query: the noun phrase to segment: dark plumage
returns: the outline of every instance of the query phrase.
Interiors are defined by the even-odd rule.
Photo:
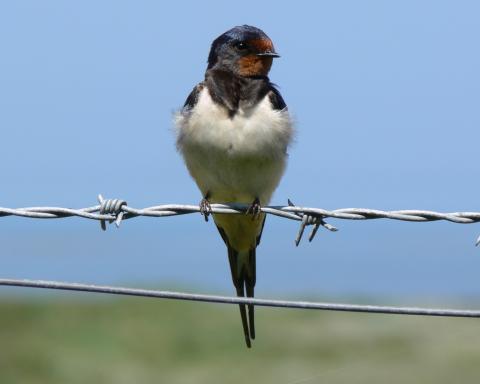
[[[268,36],[258,28],[244,25],[245,26],[236,27],[226,32],[213,41],[208,59],[208,65],[203,82],[196,86],[186,100],[184,108],[192,109],[198,100],[199,93],[206,85],[213,100],[227,109],[232,119],[241,107],[252,108],[268,94],[274,108],[280,110],[286,108],[286,104],[278,91],[270,81],[267,75],[270,68],[273,57],[278,57]],[[237,64],[245,58],[249,58],[251,68],[247,69]],[[264,63],[261,65],[254,64],[255,62]],[[248,72],[247,76],[242,72]],[[238,45],[242,45],[241,50]]]

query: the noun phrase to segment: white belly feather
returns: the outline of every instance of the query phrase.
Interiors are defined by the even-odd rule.
[[[262,205],[267,204],[279,182],[286,165],[286,149],[292,138],[292,123],[287,111],[277,111],[272,108],[269,98],[265,97],[257,106],[246,111],[241,110],[231,119],[224,108],[215,104],[210,97],[208,90],[204,88],[201,92],[197,104],[192,111],[176,115],[176,124],[178,131],[177,146],[184,158],[190,173],[204,195],[209,192],[211,202],[237,202],[250,204],[258,196]]]

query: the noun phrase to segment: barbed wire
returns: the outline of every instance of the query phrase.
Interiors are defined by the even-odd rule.
[[[53,281],[33,280],[0,279],[0,286],[10,286],[87,292],[193,301],[234,304],[251,304],[260,306],[375,313],[458,317],[480,317],[480,310],[440,309],[348,304],[317,302],[275,300],[210,295],[106,286]],[[203,212],[200,205],[189,205],[173,204],[153,206],[141,209],[130,207],[124,199],[104,199],[100,194],[98,197],[99,205],[77,209],[58,207],[48,207],[0,208],[0,217],[13,216],[41,219],[56,219],[70,217],[77,217],[100,221],[102,230],[106,230],[106,222],[115,223],[118,228],[123,220],[141,216],[154,217],[165,217],[195,213],[202,213],[207,218],[210,213],[219,214],[246,214],[250,205],[242,204],[210,204],[208,212]],[[415,222],[426,222],[442,220],[463,224],[480,222],[480,212],[461,212],[445,213],[423,210],[405,210],[387,211],[359,208],[348,208],[333,210],[296,206],[288,199],[288,206],[273,206],[261,207],[261,212],[301,222],[300,229],[295,242],[299,244],[306,226],[313,225],[313,229],[309,237],[311,242],[320,226],[332,231],[337,231],[335,227],[325,222],[325,218],[352,220],[388,219]],[[480,242],[480,236],[477,240],[477,246]]]
[[[461,317],[480,318],[480,310],[458,309],[446,309],[411,307],[404,307],[335,303],[319,302],[274,300],[268,299],[222,296],[166,291],[97,285],[53,281],[35,280],[5,279],[0,279],[0,286],[21,287],[85,292],[92,293],[100,293],[116,295],[169,299],[189,301],[231,304],[252,304],[257,306],[287,308],[307,309],[337,311],[390,314],[417,315],[451,317]]]
[[[106,222],[115,223],[118,228],[123,220],[129,219],[141,216],[154,217],[166,217],[196,213],[203,213],[208,219],[208,214],[212,213],[231,214],[245,214],[250,206],[245,204],[210,204],[208,212],[204,212],[199,205],[170,204],[153,206],[139,209],[129,206],[125,200],[117,199],[105,199],[98,194],[99,205],[77,209],[57,207],[36,207],[10,208],[0,207],[0,217],[15,216],[38,219],[59,219],[73,216],[87,219],[100,221],[102,230],[106,230]],[[288,206],[271,206],[261,207],[261,211],[267,214],[302,222],[295,242],[298,247],[306,226],[314,225],[308,241],[312,241],[320,226],[330,231],[337,231],[337,228],[325,222],[324,218],[330,218],[346,220],[362,220],[385,219],[398,220],[412,222],[429,222],[442,220],[460,224],[468,224],[480,222],[480,212],[454,212],[446,213],[424,210],[399,210],[389,211],[361,208],[346,208],[333,210],[296,206],[288,199]],[[476,240],[476,245],[480,245],[480,236]]]

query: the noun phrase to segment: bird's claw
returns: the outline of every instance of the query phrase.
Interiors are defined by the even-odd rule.
[[[206,197],[202,199],[199,205],[200,213],[203,217],[204,216],[205,221],[208,222],[208,216],[212,213],[212,209],[209,201],[208,200]]]
[[[252,220],[258,219],[260,215],[261,211],[261,207],[260,202],[258,198],[256,198],[249,207],[246,211],[247,216],[249,214],[253,215],[252,216]]]
[[[310,225],[314,226],[308,238],[309,242],[313,240],[320,226],[322,226],[327,229],[331,231],[337,231],[337,228],[327,223],[323,220],[323,216],[309,213],[294,213],[298,216],[302,218],[300,226],[299,231],[295,240],[296,247],[299,245],[303,235],[306,226]],[[288,198],[288,206],[295,206],[292,201]]]

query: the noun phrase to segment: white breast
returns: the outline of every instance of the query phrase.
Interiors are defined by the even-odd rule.
[[[177,145],[184,158],[190,172],[204,194],[210,192],[214,201],[233,201],[250,203],[256,197],[260,198],[262,204],[267,204],[284,171],[286,160],[286,150],[292,138],[292,124],[288,112],[274,110],[268,97],[249,110],[239,110],[233,118],[229,117],[226,109],[214,103],[205,87],[201,92],[196,106],[189,112],[177,114],[175,122],[178,130]]]
[[[226,109],[214,103],[205,87],[200,93],[198,102],[194,109],[186,115],[178,114],[176,120],[176,124],[179,129],[178,146],[191,144],[212,147],[234,154],[253,154],[260,151],[264,156],[271,156],[275,157],[282,154],[286,149],[291,139],[292,133],[292,126],[288,112],[275,110],[272,108],[269,98],[265,97],[257,106],[246,111],[240,109],[232,120],[229,116]]]

